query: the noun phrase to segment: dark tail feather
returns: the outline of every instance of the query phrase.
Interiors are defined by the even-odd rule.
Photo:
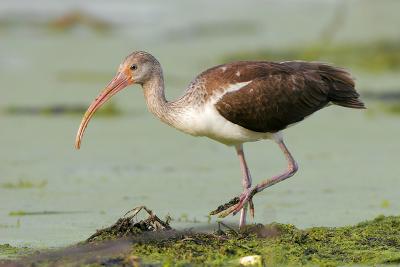
[[[354,81],[349,72],[343,69],[324,64],[319,65],[319,72],[322,77],[327,83],[329,87],[328,99],[333,103],[340,106],[351,108],[362,109],[366,108],[363,102],[359,98],[359,93],[354,89],[355,85]]]
[[[342,102],[333,101],[331,102],[337,105],[350,108],[361,109],[366,109],[366,108],[365,104],[358,99],[351,99],[353,100],[341,101]]]

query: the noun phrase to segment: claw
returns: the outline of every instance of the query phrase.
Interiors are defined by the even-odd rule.
[[[254,205],[252,199],[250,199],[249,202],[249,206],[250,214],[253,220],[254,220],[254,216],[255,212]]]
[[[218,218],[224,218],[230,214],[233,213],[236,207],[237,206],[232,206],[223,211],[218,214]]]
[[[231,209],[234,208],[237,203],[239,203],[240,199],[239,197],[235,197],[228,202],[222,205],[221,205],[214,210],[209,213],[211,215],[215,215],[220,214],[221,217],[221,213],[225,213],[226,211]],[[224,216],[225,217],[231,213],[230,211],[229,213]]]
[[[239,202],[235,207],[232,214],[235,215],[243,208],[245,204],[249,202],[250,194],[246,193],[243,198],[243,196],[242,195]]]
[[[227,203],[219,206],[218,208],[214,210],[209,213],[211,215],[218,215],[219,218],[223,218],[229,215],[230,214],[236,215],[243,207],[246,203],[249,203],[251,216],[254,218],[254,205],[252,199],[252,198],[256,192],[256,189],[252,189],[254,190],[249,190],[242,193],[240,197],[236,197],[232,199]]]

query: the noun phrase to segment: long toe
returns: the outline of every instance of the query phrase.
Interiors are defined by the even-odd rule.
[[[214,210],[209,213],[211,215],[217,215],[220,217],[225,217],[231,213],[235,207],[236,204],[239,203],[240,199],[239,197],[235,197],[228,202],[224,204],[219,206]],[[230,211],[229,212],[229,213],[226,212]],[[227,215],[224,215],[225,214]]]
[[[243,191],[239,198],[239,203],[235,205],[235,208],[233,212],[233,215],[236,215],[243,207],[243,206],[251,201],[252,203],[252,198],[254,194],[253,191],[255,190],[248,189],[244,191]]]
[[[250,199],[249,200],[249,196],[244,197],[234,208],[232,212],[234,216],[235,215],[246,205],[244,204],[247,204],[248,203]]]
[[[254,205],[252,199],[249,200],[249,205],[250,215],[253,220],[254,220],[255,210]]]
[[[253,218],[254,216],[254,205],[252,199],[255,193],[256,192],[254,188],[252,189],[248,189],[242,192],[240,196],[232,199],[228,202],[222,205],[221,205],[216,209],[210,212],[210,215],[218,215],[218,217],[223,218],[231,214],[235,215],[243,208],[246,203],[248,203],[250,208],[250,213]]]

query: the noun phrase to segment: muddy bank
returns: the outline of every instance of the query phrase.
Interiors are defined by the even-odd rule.
[[[74,246],[59,250],[37,253],[21,259],[19,261],[3,260],[0,265],[17,266],[60,266],[71,265],[116,266],[122,265],[131,266],[165,266],[178,265],[201,266],[206,265],[213,266],[238,265],[249,262],[256,266],[301,265],[336,266],[354,264],[366,265],[381,264],[400,264],[400,216],[380,216],[374,219],[351,226],[333,228],[321,227],[315,227],[305,230],[297,229],[294,225],[274,223],[267,225],[252,225],[242,231],[221,225],[215,227],[214,231],[177,231],[172,229],[169,224],[169,220],[162,220],[149,210],[141,206],[121,218],[113,225],[98,231],[86,240]],[[3,245],[2,249],[19,253],[18,249]],[[141,210],[147,213],[145,219],[141,220],[137,217]]]

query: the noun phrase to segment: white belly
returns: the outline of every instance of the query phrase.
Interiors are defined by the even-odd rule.
[[[251,131],[229,121],[219,114],[214,105],[212,100],[205,105],[201,107],[189,109],[182,113],[179,122],[174,126],[178,129],[186,133],[196,136],[205,136],[227,145],[232,145],[264,139],[269,139],[273,137],[273,134],[269,133],[262,133]]]

